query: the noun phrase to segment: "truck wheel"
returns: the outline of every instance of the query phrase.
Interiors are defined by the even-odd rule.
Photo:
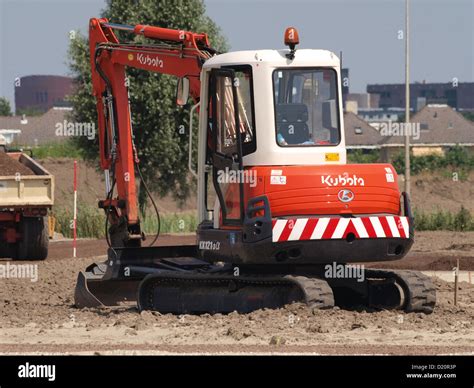
[[[26,217],[21,220],[20,227],[22,238],[18,245],[18,252],[17,259],[42,260],[46,259],[48,253],[49,235],[46,219],[45,217]]]

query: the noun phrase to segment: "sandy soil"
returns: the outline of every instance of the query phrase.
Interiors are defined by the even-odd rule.
[[[8,176],[12,176],[18,173],[22,175],[34,175],[31,169],[19,162],[18,160],[14,159],[1,150],[0,151],[0,167],[1,175]]]
[[[424,212],[428,214],[439,210],[458,212],[462,205],[472,213],[474,212],[474,172],[468,173],[463,179],[453,180],[453,176],[446,173],[442,174],[436,174],[426,172],[412,176],[412,188],[411,195],[412,207],[418,211]],[[403,190],[403,185],[400,184],[400,189]],[[462,175],[459,171],[458,177]]]
[[[291,353],[346,354],[474,354],[474,286],[461,282],[458,306],[453,306],[453,285],[435,279],[438,292],[438,304],[433,314],[405,313],[398,311],[349,311],[336,308],[323,311],[312,311],[300,304],[294,304],[278,310],[263,310],[244,315],[233,313],[229,315],[177,316],[147,312],[139,313],[135,308],[109,309],[78,309],[73,306],[73,291],[77,273],[99,257],[91,257],[74,259],[57,257],[39,263],[39,279],[36,284],[26,279],[0,279],[0,353],[161,354],[178,353]],[[425,236],[427,247],[436,240],[441,248],[440,235]],[[474,254],[472,249],[466,252],[466,260]],[[166,243],[175,242],[174,238],[168,236]],[[421,242],[417,248],[423,253],[424,246]]]

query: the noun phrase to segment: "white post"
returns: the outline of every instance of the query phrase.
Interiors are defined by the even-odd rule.
[[[456,266],[455,277],[454,296],[454,305],[457,306],[458,295],[458,291],[459,273],[460,261],[458,257]]]
[[[73,186],[74,194],[73,216],[73,257],[76,258],[77,242],[77,162],[75,159],[74,164]]]
[[[409,196],[411,191],[410,184],[410,144],[409,133],[412,131],[408,131],[410,119],[410,89],[409,66],[409,0],[406,0],[405,4],[406,8],[405,23],[405,121],[406,125],[405,138],[405,186],[404,190]]]

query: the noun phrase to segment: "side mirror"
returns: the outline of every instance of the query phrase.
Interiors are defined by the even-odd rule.
[[[177,105],[182,106],[186,105],[189,97],[189,89],[190,85],[189,83],[189,79],[184,77],[179,79],[177,86],[176,101]]]

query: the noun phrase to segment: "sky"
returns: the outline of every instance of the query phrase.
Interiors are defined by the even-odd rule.
[[[233,51],[246,49],[283,48],[283,33],[286,27],[293,26],[299,30],[301,48],[321,48],[343,53],[343,66],[350,69],[350,92],[365,92],[367,84],[380,83],[404,83],[404,40],[399,39],[399,31],[404,30],[404,0],[242,0],[206,0],[207,13],[221,28]],[[34,74],[70,75],[67,63],[67,50],[70,30],[78,30],[86,34],[89,18],[100,14],[105,5],[104,0],[0,0],[0,96],[6,96],[14,106],[14,78]],[[455,77],[461,82],[474,82],[474,0],[410,0],[411,23],[410,28],[411,60],[411,81],[449,82]]]

